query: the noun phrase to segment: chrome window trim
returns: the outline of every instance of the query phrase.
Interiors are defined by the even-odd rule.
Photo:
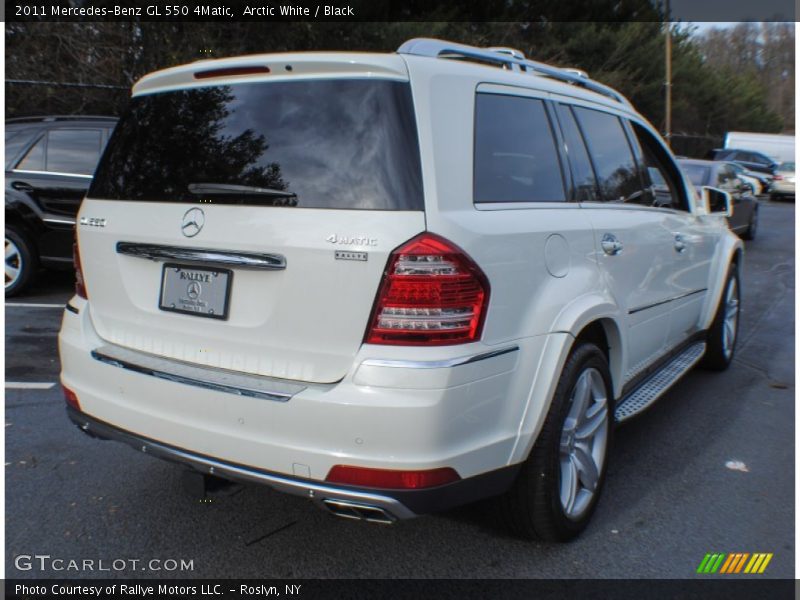
[[[633,203],[622,203],[597,201],[595,202],[582,202],[578,205],[584,209],[626,210],[640,210],[654,212],[660,212],[668,214],[685,216],[689,215],[694,216],[696,214],[690,211],[664,207],[647,206]]]
[[[50,223],[69,225],[73,226],[77,223],[75,219],[65,218],[56,218],[44,217],[42,220],[43,222]]]
[[[124,255],[158,261],[172,260],[192,263],[215,264],[251,269],[272,270],[282,270],[286,268],[286,260],[284,256],[277,254],[240,252],[210,249],[181,247],[120,241],[116,245],[116,252]]]
[[[474,203],[476,210],[483,211],[518,210],[543,209],[575,209],[579,208],[578,202],[566,201],[527,202],[482,202]]]
[[[451,368],[464,365],[469,364],[515,352],[519,350],[519,346],[513,346],[502,349],[479,354],[448,359],[431,361],[405,360],[381,359],[367,359],[362,362],[360,366],[367,366],[397,368],[422,369],[428,369]]]
[[[30,174],[37,175],[53,175],[60,176],[75,177],[87,179],[92,179],[94,175],[88,174],[82,174],[53,171],[30,170],[22,169],[12,169],[12,173]]]
[[[105,345],[91,351],[91,356],[99,362],[134,372],[182,384],[234,395],[287,403],[295,395],[305,390],[307,386],[274,378],[240,373],[212,367],[195,365],[110,345]]]

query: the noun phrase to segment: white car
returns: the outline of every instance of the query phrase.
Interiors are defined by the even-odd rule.
[[[261,55],[198,62],[149,74],[134,86],[129,109],[113,134],[79,214],[76,293],[65,310],[59,343],[69,417],[84,431],[222,478],[249,480],[300,495],[343,517],[388,523],[495,495],[514,532],[528,538],[569,541],[587,525],[603,486],[613,425],[640,413],[699,361],[716,370],[730,365],[737,335],[742,243],[726,227],[731,197],[706,187],[698,199],[653,127],[618,93],[578,73],[526,60],[520,53],[417,38],[391,54],[303,53]]]
[[[770,188],[770,194],[772,199],[776,199],[789,196],[794,197],[795,193],[795,162],[784,162],[777,167],[774,174],[774,178]]]

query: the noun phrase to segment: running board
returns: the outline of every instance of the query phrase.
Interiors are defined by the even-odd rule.
[[[640,413],[649,407],[669,389],[701,359],[707,346],[703,341],[692,345],[676,356],[662,368],[653,374],[629,394],[620,400],[615,411],[615,422],[622,422]]]

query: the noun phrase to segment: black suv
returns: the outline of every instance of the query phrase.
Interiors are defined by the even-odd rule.
[[[773,159],[760,152],[750,150],[730,148],[728,149],[716,149],[709,152],[708,159],[718,161],[723,161],[734,162],[751,171],[772,175],[778,165]]]
[[[48,268],[67,269],[72,268],[72,245],[75,220],[81,201],[89,186],[97,163],[117,120],[113,117],[77,116],[49,116],[11,119],[5,122],[5,196],[6,200],[5,257],[5,295],[10,296],[20,293],[33,279],[40,265]]]

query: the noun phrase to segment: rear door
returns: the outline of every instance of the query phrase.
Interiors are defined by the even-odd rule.
[[[80,215],[80,249],[93,323],[101,338],[118,345],[187,362],[269,376],[325,383],[344,378],[360,346],[389,252],[425,229],[419,149],[409,84],[399,78],[351,77],[277,79],[198,86],[137,96],[115,130]]]
[[[632,150],[621,119],[615,115],[587,108],[560,105],[558,110],[572,164],[588,150],[589,158],[580,160],[590,166],[585,176],[578,177],[582,205],[594,228],[597,259],[610,291],[626,320],[627,355],[625,361],[626,380],[659,357],[665,350],[669,332],[670,310],[669,301],[673,294],[671,282],[674,266],[672,254],[673,236],[669,212],[644,206],[643,188]]]

